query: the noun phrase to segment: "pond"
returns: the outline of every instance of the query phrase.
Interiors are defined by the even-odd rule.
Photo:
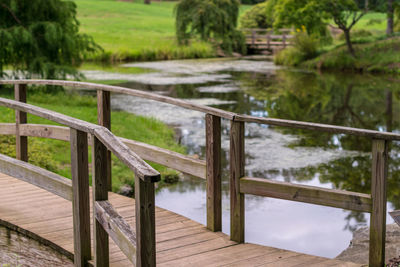
[[[118,85],[183,99],[196,103],[207,105],[234,112],[259,116],[324,123],[385,131],[400,132],[400,84],[397,77],[386,76],[334,73],[320,73],[295,69],[282,69],[267,61],[223,59],[135,63],[122,65],[127,68],[141,68],[149,70],[141,74],[112,73],[103,71],[84,71],[88,80],[124,81]],[[328,134],[246,123],[246,175],[295,183],[369,193],[371,172],[371,141],[365,138],[336,134]],[[369,224],[369,214],[347,211],[339,209],[295,202],[245,195],[245,241],[327,257],[334,257],[349,246],[353,231]],[[186,146],[189,154],[204,158],[205,135],[204,124],[204,114],[164,104],[125,95],[112,95],[112,109],[158,118],[179,130],[179,142]],[[158,190],[156,197],[157,205],[205,224],[206,220],[206,206],[205,181],[187,177],[178,184]],[[389,164],[388,211],[400,208],[400,144],[394,141],[391,145],[391,159]],[[229,122],[222,120],[223,207],[223,232],[229,233],[229,185],[228,180]],[[387,223],[394,222],[388,217]]]

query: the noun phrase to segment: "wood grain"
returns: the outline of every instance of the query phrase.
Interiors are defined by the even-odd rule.
[[[376,267],[385,265],[385,252],[386,218],[387,196],[387,179],[388,157],[388,141],[382,140],[373,140],[372,147],[372,178],[371,182],[372,202],[372,211],[370,219],[370,231],[369,254],[369,266]]]
[[[286,260],[288,255],[293,255],[294,252],[267,247],[245,244],[238,244],[234,241],[230,241],[228,236],[220,232],[212,232],[201,226],[200,224],[161,208],[156,208],[157,266],[220,266],[224,264],[231,266],[250,266],[259,264],[272,264],[276,262],[275,266],[281,266],[278,262]],[[73,224],[71,202],[35,186],[22,181],[0,173],[0,205],[1,215],[0,224],[32,237],[37,240],[44,242],[70,258],[73,258]],[[135,224],[135,200],[130,198],[109,192],[109,201],[117,213],[122,216],[126,223],[131,225]],[[118,247],[114,241],[110,238],[110,266],[132,266],[132,263]],[[311,261],[298,260],[299,266],[361,266],[324,258],[323,263],[319,257],[305,257]],[[3,192],[13,192],[14,189],[21,193],[7,195]],[[296,258],[304,258],[301,253],[296,253]],[[230,247],[238,247],[234,250],[225,250]],[[120,227],[112,228],[119,232]],[[29,191],[29,196],[22,194]]]
[[[222,220],[221,197],[221,118],[207,113],[205,117],[206,125],[206,152],[207,174],[207,198],[206,202],[207,210],[207,228],[214,232],[222,230]]]
[[[22,161],[17,160],[13,158],[0,154],[0,172],[30,183],[44,189],[72,202],[72,184],[71,180],[46,170]]]
[[[172,151],[129,139],[118,137],[117,138],[128,147],[142,159],[151,161],[202,179],[206,179],[206,161],[198,159]],[[69,129],[68,127],[61,126],[34,124],[25,124],[20,126],[20,131],[21,135],[35,137],[40,137],[68,141],[70,140]],[[15,135],[15,123],[0,123],[0,134],[9,135]],[[89,135],[89,141],[91,138]]]
[[[94,136],[92,139],[93,142],[92,147],[92,187],[93,205],[99,201],[104,201],[108,200],[108,160],[108,151],[104,144],[100,142],[97,137]],[[94,262],[96,267],[105,267],[109,266],[109,242],[108,237],[107,230],[103,224],[104,223],[97,218],[97,209],[94,209],[95,216],[93,216],[94,252]]]
[[[161,180],[160,174],[144,161],[135,153],[131,150],[116,137],[105,127],[95,129],[94,134],[107,148],[135,173],[135,176],[146,182],[157,182]]]
[[[307,203],[333,207],[356,211],[367,212],[372,212],[372,202],[371,195],[340,190],[323,188],[312,186],[303,185],[260,178],[253,178],[245,177],[240,180],[240,192],[242,193],[275,198]]]
[[[15,112],[16,130],[16,158],[23,161],[28,162],[28,140],[26,136],[22,136],[20,132],[20,125],[27,123],[27,116],[26,112],[24,112],[16,110]],[[24,103],[26,103],[27,99],[27,92],[26,85],[24,84],[15,84],[14,89],[15,100]]]
[[[136,231],[137,244],[136,259],[136,266],[143,267],[152,267],[156,266],[156,248],[155,225],[155,206],[154,183],[144,181],[135,175],[135,197]]]
[[[129,225],[125,221],[117,212],[108,201],[95,201],[95,215],[96,219],[99,223],[105,230],[112,239],[130,261],[136,266],[136,238],[135,234]],[[104,266],[102,262],[98,262],[95,266]],[[109,253],[104,251],[104,253],[107,253],[107,259]]]
[[[92,83],[71,81],[51,80],[1,80],[0,84],[25,84],[48,85],[53,85],[74,87],[106,91],[140,97],[174,105],[178,106],[192,110],[196,110],[202,112],[207,113],[228,119],[233,119],[235,113],[224,111],[219,109],[196,104],[180,99],[159,95],[139,90],[115,86],[96,84]]]
[[[240,192],[240,178],[244,177],[245,171],[245,159],[244,136],[244,123],[242,122],[231,121],[230,136],[230,213],[231,225],[230,229],[231,233],[231,240],[241,243],[245,242],[244,231],[244,221],[245,223],[244,214],[245,216],[244,209],[245,209],[244,202],[244,194]]]
[[[70,134],[71,142],[71,165],[73,194],[73,208],[74,242],[74,262],[75,266],[87,266],[87,262],[91,259],[90,225],[89,190],[88,154],[88,148],[87,133],[72,128]]]
[[[110,92],[101,90],[97,90],[97,102],[98,124],[110,130],[111,132],[111,103]],[[107,168],[106,173],[107,171],[108,190],[112,192],[112,175],[111,152],[107,151],[106,161],[107,163]]]

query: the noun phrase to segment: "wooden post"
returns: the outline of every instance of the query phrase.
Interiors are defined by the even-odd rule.
[[[156,266],[156,256],[155,245],[156,241],[155,236],[155,206],[154,183],[142,181],[136,174],[135,179],[135,202],[136,224],[137,249],[136,254],[136,266],[141,267],[152,267]]]
[[[98,120],[98,124],[105,127],[110,130],[111,130],[111,110],[110,97],[110,93],[109,91],[97,90],[97,102]],[[108,186],[107,187],[109,191],[112,191],[112,177],[111,152],[107,150],[107,154],[106,159],[104,159],[107,164],[106,168]]]
[[[252,30],[252,45],[254,48],[255,44],[255,30]]]
[[[15,112],[16,126],[16,158],[23,161],[28,162],[28,140],[27,136],[21,136],[20,133],[20,124],[24,124],[27,123],[27,114],[24,112],[16,110]],[[15,96],[15,100],[21,102],[26,103],[26,99],[27,95],[26,85],[22,84],[15,84],[14,91]]]
[[[267,49],[271,49],[270,42],[270,36],[268,33],[267,38]]]
[[[92,157],[92,181],[93,203],[93,213],[94,253],[94,261],[96,267],[109,267],[109,240],[108,235],[101,224],[97,220],[95,214],[95,205],[96,201],[108,200],[108,184],[107,159],[108,150],[104,145],[97,137],[93,136]]]
[[[244,122],[231,121],[230,140],[230,205],[231,217],[230,215],[231,223],[231,237],[230,235],[231,240],[241,243],[245,242],[244,241],[244,194],[240,194],[240,180],[245,174],[245,160],[244,137]]]
[[[386,223],[386,210],[387,200],[386,193],[388,161],[388,140],[382,140],[374,139],[372,146],[372,179],[371,184],[372,206],[372,211],[370,219],[370,230],[369,253],[369,266],[376,267],[380,267],[385,265],[385,245]]]
[[[87,266],[89,260],[91,260],[91,250],[90,227],[89,189],[88,158],[88,148],[87,133],[77,130],[71,128],[70,132],[71,154],[71,167],[73,191],[73,215],[74,237],[74,262],[75,266]]]
[[[206,174],[207,184],[207,228],[214,232],[222,230],[222,221],[221,198],[221,118],[217,116],[206,114],[205,118],[206,122],[206,162],[207,170]]]
[[[284,33],[282,37],[283,43],[283,48],[286,48],[286,36]]]

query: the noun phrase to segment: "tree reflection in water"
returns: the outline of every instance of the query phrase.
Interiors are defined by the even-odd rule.
[[[400,85],[396,77],[352,74],[324,74],[286,71],[277,71],[276,76],[268,76],[264,79],[251,77],[252,74],[241,74],[240,79],[246,89],[246,93],[265,103],[265,110],[269,117],[285,119],[306,121],[385,131],[400,132]],[[290,146],[322,147],[343,150],[353,150],[362,152],[359,156],[342,158],[317,166],[313,166],[291,171],[287,180],[306,181],[310,180],[317,175],[321,183],[332,183],[335,188],[358,192],[370,193],[371,179],[371,140],[366,138],[347,135],[329,134],[310,131],[276,127],[281,132],[300,136],[299,140]],[[388,200],[396,209],[400,209],[400,142],[392,142],[388,174]],[[364,214],[355,212],[350,212],[347,217],[348,222],[346,227],[350,230],[355,230],[349,222],[353,219],[360,223],[366,222]]]

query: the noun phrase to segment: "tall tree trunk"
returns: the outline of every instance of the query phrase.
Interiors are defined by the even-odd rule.
[[[144,0],[145,5],[146,4],[150,4],[151,2],[151,0]]]
[[[349,52],[352,56],[355,56],[355,53],[351,42],[350,35],[350,29],[342,29],[344,33],[347,47]]]
[[[389,35],[393,35],[393,31],[394,17],[394,13],[393,4],[394,0],[388,0],[387,5],[387,25],[386,34]]]

